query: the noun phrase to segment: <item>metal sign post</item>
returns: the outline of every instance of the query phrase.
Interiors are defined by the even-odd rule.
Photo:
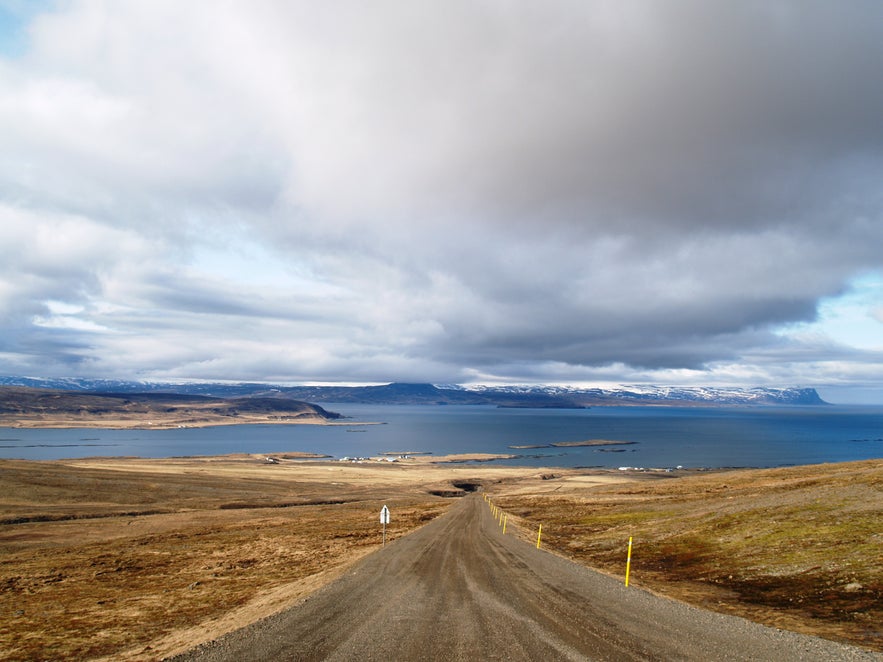
[[[386,538],[386,526],[390,520],[390,513],[388,507],[384,505],[380,513],[380,521],[383,526],[383,546],[385,546]]]

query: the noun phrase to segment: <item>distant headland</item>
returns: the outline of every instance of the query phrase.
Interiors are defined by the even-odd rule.
[[[319,406],[287,398],[271,397],[244,397],[224,398],[178,393],[105,393],[10,386],[0,386],[0,426],[32,428],[101,428],[124,429],[161,429],[240,424],[298,423],[325,424],[342,417],[338,414],[327,411]]]

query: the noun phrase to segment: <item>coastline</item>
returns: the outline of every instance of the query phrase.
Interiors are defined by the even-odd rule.
[[[46,411],[8,413],[0,428],[0,458],[60,459],[94,454],[154,457],[182,455],[202,456],[228,452],[277,453],[289,450],[314,451],[340,458],[401,455],[467,453],[493,454],[495,464],[534,466],[668,468],[757,468],[869,459],[883,455],[880,431],[883,412],[838,412],[833,409],[808,416],[791,408],[783,413],[733,413],[723,410],[698,416],[684,410],[673,415],[647,413],[633,418],[628,412],[561,414],[547,410],[526,414],[487,408],[414,408],[394,406],[336,407],[346,418],[280,417],[276,411],[241,412],[239,416],[202,416],[215,411],[192,412],[190,417],[163,417],[141,411],[127,416],[108,413],[100,417],[69,410],[68,416],[48,416]],[[738,415],[739,426],[727,423]],[[529,417],[531,426],[521,424]]]
[[[18,419],[11,421],[0,419],[0,428],[19,429],[71,429],[140,430],[159,430],[248,425],[308,425],[331,426],[375,425],[380,423],[363,423],[342,422],[338,419],[326,419],[320,416],[302,416],[287,418],[247,417],[242,416],[203,420],[191,420],[151,421],[120,419],[97,420],[93,418],[83,419],[37,420],[24,420]]]

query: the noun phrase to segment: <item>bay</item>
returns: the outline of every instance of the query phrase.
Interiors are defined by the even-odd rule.
[[[279,454],[298,451],[327,454],[336,458],[377,456],[381,453],[417,452],[441,455],[456,453],[513,453],[520,457],[498,463],[530,466],[671,467],[769,467],[883,458],[883,407],[855,406],[752,408],[597,407],[589,409],[508,409],[480,406],[322,404],[326,408],[349,417],[340,425],[246,425],[164,430],[34,429],[0,428],[0,457],[39,460],[101,456],[137,456],[150,458],[245,453]],[[550,444],[591,439],[636,442],[619,446],[515,449],[509,446]]]

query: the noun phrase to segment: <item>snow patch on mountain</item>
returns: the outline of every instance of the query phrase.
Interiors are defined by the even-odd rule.
[[[542,395],[585,399],[619,401],[626,403],[651,401],[720,404],[802,404],[807,405],[826,404],[818,395],[814,388],[800,387],[755,387],[751,388],[731,387],[694,387],[647,385],[626,385],[604,388],[591,388],[555,385],[493,385],[470,384],[466,385],[437,385],[442,389],[462,390],[478,394],[493,393],[508,393],[528,395]]]

